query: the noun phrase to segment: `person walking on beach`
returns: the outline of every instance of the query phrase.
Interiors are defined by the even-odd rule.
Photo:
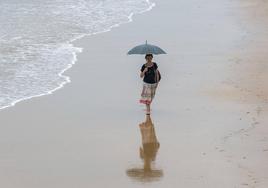
[[[140,102],[146,105],[146,115],[150,115],[150,106],[153,99],[155,95],[156,89],[161,78],[161,75],[158,69],[158,67],[157,63],[153,62],[152,63],[153,55],[154,54],[146,54],[145,56],[146,62],[147,63],[143,64],[141,68],[140,77],[143,78],[143,85]]]
[[[140,77],[143,78],[143,87],[141,95],[140,103],[142,103],[146,105],[146,115],[150,115],[150,105],[155,95],[156,89],[161,78],[161,74],[158,70],[158,65],[154,62],[152,62],[153,56],[153,54],[166,54],[166,52],[156,45],[148,44],[146,39],[145,45],[143,44],[136,46],[130,50],[129,50],[127,54],[129,55],[134,54],[145,54],[146,63],[142,66],[141,70]]]

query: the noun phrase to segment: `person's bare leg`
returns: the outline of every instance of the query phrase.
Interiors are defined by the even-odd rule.
[[[151,119],[150,114],[146,114],[145,124],[147,125],[151,125],[152,124],[152,120]]]
[[[146,104],[146,114],[150,114],[150,105],[148,104]]]

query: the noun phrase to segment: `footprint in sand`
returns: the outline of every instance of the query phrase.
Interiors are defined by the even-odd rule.
[[[257,114],[259,117],[260,113],[261,115],[262,109],[261,107],[257,107],[256,112],[257,110]]]
[[[232,155],[231,155],[224,156],[227,158],[226,162],[231,163],[233,162],[233,156]]]
[[[254,176],[254,172],[247,168],[248,167],[242,166],[239,164],[238,163],[238,168],[239,168],[246,171],[247,172],[247,176],[249,177],[250,182],[245,183],[247,182],[245,182],[240,185],[255,187],[255,186],[258,182],[256,178]]]
[[[218,150],[220,152],[224,152],[226,150],[222,149],[219,149],[219,147],[215,147],[215,150]]]
[[[227,136],[223,137],[223,142],[224,142],[228,141],[226,140],[233,136],[240,134],[244,132],[246,132],[253,127],[250,127],[250,128],[246,130],[244,128],[237,130],[239,131],[235,131],[233,132],[228,134]],[[247,136],[249,136],[248,133]]]
[[[250,125],[256,125],[260,123],[256,121],[257,122],[254,122]]]
[[[267,137],[263,137],[263,138],[258,141],[260,141],[264,142],[268,140]]]

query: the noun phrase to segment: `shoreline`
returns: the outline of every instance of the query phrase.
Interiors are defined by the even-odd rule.
[[[146,10],[135,13],[132,12],[127,18],[128,18],[128,21],[120,23],[115,24],[111,26],[107,29],[102,31],[97,32],[88,34],[84,34],[80,36],[70,40],[65,43],[64,45],[69,46],[69,47],[74,49],[72,53],[73,58],[69,64],[59,73],[58,72],[58,76],[63,78],[66,80],[65,81],[61,83],[55,88],[51,90],[45,92],[41,94],[31,96],[16,100],[10,104],[2,107],[0,107],[0,112],[5,109],[11,107],[15,107],[16,104],[23,101],[30,100],[30,99],[44,96],[53,94],[55,92],[58,90],[62,89],[66,84],[71,83],[71,79],[70,76],[66,75],[64,75],[64,73],[75,65],[77,60],[77,54],[79,53],[83,53],[83,48],[74,46],[73,43],[78,40],[82,40],[85,37],[90,37],[95,35],[102,34],[108,32],[109,32],[114,28],[119,27],[122,25],[127,24],[133,22],[133,16],[143,14],[152,10],[156,5],[156,3],[149,1],[151,0],[146,0],[146,3],[147,1],[149,7]]]

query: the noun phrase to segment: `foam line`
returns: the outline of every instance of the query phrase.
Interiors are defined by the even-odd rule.
[[[73,46],[72,42],[73,42],[86,36],[89,36],[103,33],[111,31],[112,28],[118,27],[123,24],[132,22],[133,20],[133,16],[136,14],[141,14],[150,11],[156,4],[150,1],[151,0],[146,0],[149,6],[146,10],[135,13],[130,13],[130,15],[128,17],[128,21],[115,24],[109,27],[110,28],[102,31],[89,34],[85,34],[75,38],[67,42],[67,45],[75,49],[72,53],[73,57],[73,58],[70,64],[68,64],[66,68],[61,71],[58,75],[58,76],[63,78],[66,80],[59,84],[59,86],[52,90],[47,91],[44,93],[27,97],[13,101],[10,105],[8,105],[0,107],[0,110],[2,110],[9,107],[15,106],[16,103],[27,100],[32,98],[39,97],[52,94],[56,91],[64,87],[64,85],[71,82],[71,80],[69,76],[63,75],[63,73],[69,69],[76,63],[77,59],[77,53],[81,53],[83,50],[83,48],[75,47]]]

